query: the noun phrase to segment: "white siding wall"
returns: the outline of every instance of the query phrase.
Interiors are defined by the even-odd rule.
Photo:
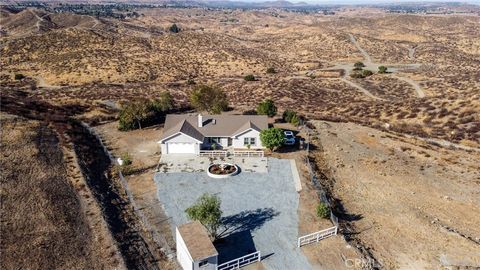
[[[216,270],[217,266],[217,256],[213,256],[208,258],[208,264],[204,266],[201,269],[199,266],[199,262],[202,260],[196,261],[194,263],[194,268],[195,270],[199,269],[204,270]]]
[[[255,147],[253,144],[250,149],[254,149],[263,148],[263,147],[260,140],[260,132],[259,132],[255,130],[250,130],[246,132],[241,134],[233,139],[232,146],[235,148],[246,148],[248,147],[244,146],[244,138],[247,137],[252,137],[256,138],[256,143]]]
[[[194,263],[191,259],[185,244],[177,228],[176,229],[176,242],[177,260],[181,266],[183,270],[193,270]]]

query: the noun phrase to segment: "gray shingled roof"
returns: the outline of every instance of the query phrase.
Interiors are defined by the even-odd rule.
[[[170,114],[165,117],[164,131],[161,137],[161,141],[180,132],[203,142],[204,137],[231,137],[249,129],[254,129],[258,131],[268,128],[268,118],[264,115],[203,115],[203,126],[198,128],[198,114]]]

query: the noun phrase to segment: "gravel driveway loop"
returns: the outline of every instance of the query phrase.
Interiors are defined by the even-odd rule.
[[[216,194],[221,198],[224,221],[227,225],[222,240],[216,246],[220,254],[219,259],[220,263],[246,254],[258,250],[262,251],[262,256],[268,256],[263,261],[263,265],[268,269],[311,269],[307,259],[300,250],[296,248],[298,232],[298,221],[297,212],[299,197],[295,188],[289,160],[284,160],[269,158],[269,173],[242,172],[238,175],[228,179],[213,179],[208,177],[205,172],[183,173],[157,173],[154,178],[158,189],[158,195],[166,213],[171,218],[172,232],[175,226],[188,222],[184,210],[190,206],[204,193]]]

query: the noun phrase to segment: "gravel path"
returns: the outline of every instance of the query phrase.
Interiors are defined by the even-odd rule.
[[[297,213],[299,197],[295,189],[291,168],[290,161],[270,158],[268,162],[270,172],[264,173],[242,172],[238,175],[228,179],[211,179],[204,172],[184,173],[156,173],[155,178],[158,190],[158,195],[167,215],[171,218],[172,227],[188,222],[184,210],[190,206],[204,193],[216,194],[221,198],[224,221],[227,225],[223,243],[216,245],[220,255],[219,259],[220,263],[260,249],[262,256],[267,256],[262,262],[266,269],[312,269],[302,251],[296,248],[298,234],[298,218]]]

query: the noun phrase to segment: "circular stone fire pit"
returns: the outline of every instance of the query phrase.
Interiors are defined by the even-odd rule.
[[[207,172],[208,176],[212,177],[213,178],[226,178],[232,176],[233,176],[239,173],[239,168],[237,165],[228,163],[219,163],[215,164],[211,164],[208,168]]]

